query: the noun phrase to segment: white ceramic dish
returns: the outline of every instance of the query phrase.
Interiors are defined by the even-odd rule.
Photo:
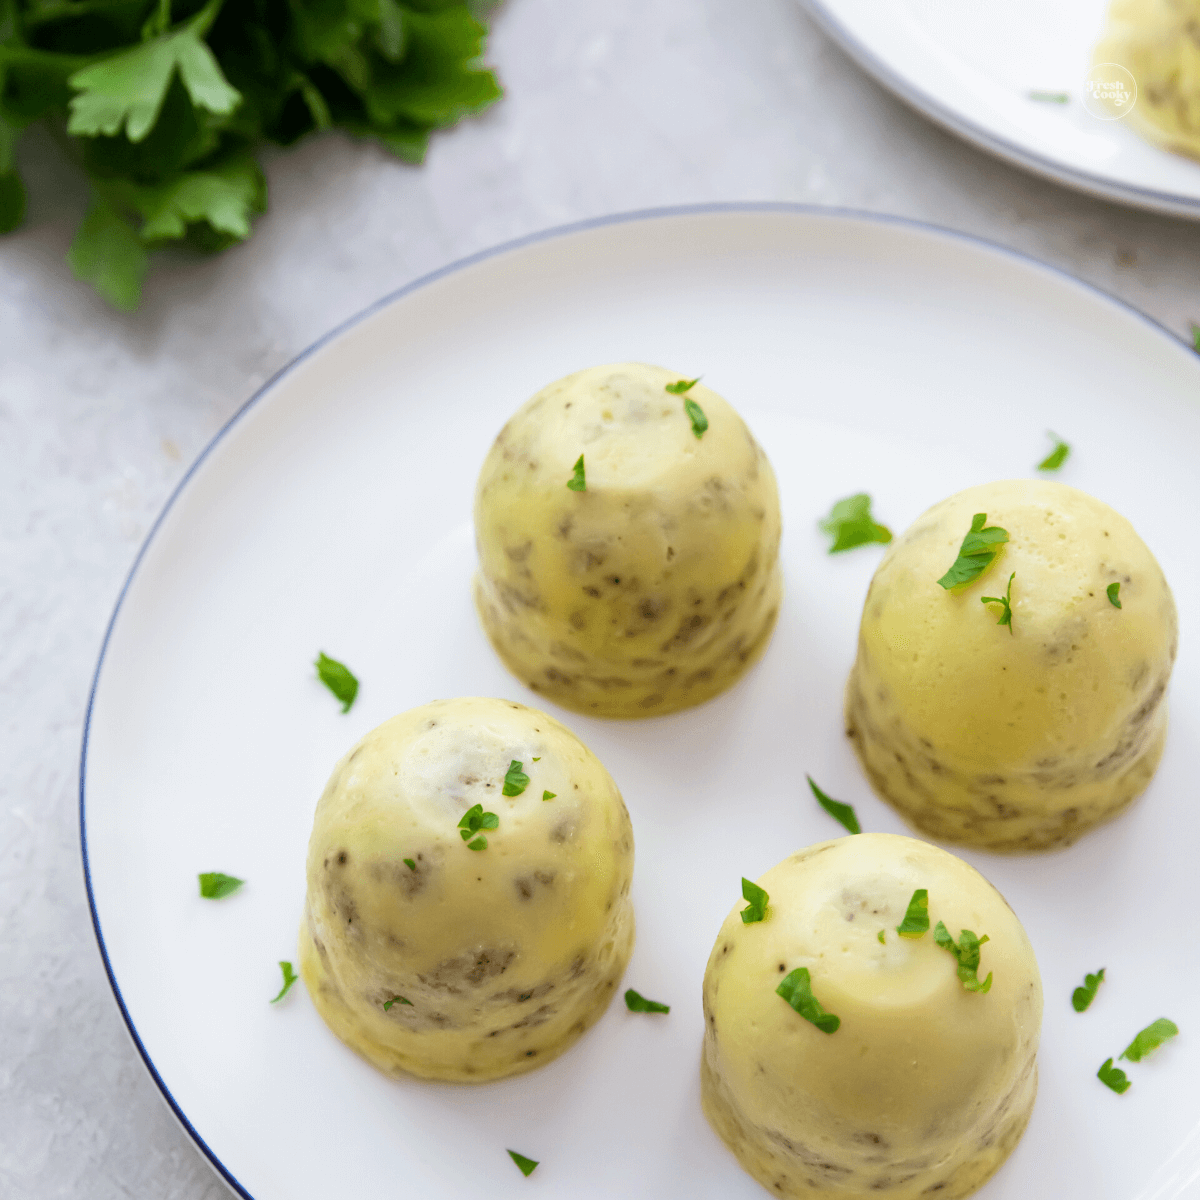
[[[981,148],[1022,167],[1076,189],[1130,205],[1200,220],[1200,163],[1153,147],[1137,135],[1127,120],[1101,120],[1089,114],[1081,100],[1086,75],[1105,23],[1109,0],[1008,0],[1003,4],[987,4],[980,0],[801,0],[819,24],[869,74],[928,117]],[[1030,91],[1070,94],[1067,105],[1030,100]]]
[[[643,214],[557,232],[477,257],[399,292],[306,352],[241,411],[192,468],[147,539],[119,602],[101,654],[86,728],[80,788],[84,861],[98,938],[124,1018],[165,1099],[225,1180],[253,1200],[323,1200],[334,1195],[756,1198],[762,1194],[706,1126],[699,1109],[700,982],[712,941],[740,886],[798,847],[842,832],[806,795],[804,772],[856,807],[866,829],[906,828],[868,789],[841,732],[840,699],[878,546],[830,558],[814,524],[837,498],[868,488],[880,518],[900,530],[936,499],[977,481],[1030,473],[1055,428],[1076,447],[1062,476],[1125,511],[1159,556],[1178,598],[1183,638],[1172,695],[1173,727],[1161,770],[1143,804],[1066,852],[1029,859],[964,854],[998,884],[1024,921],[1039,955],[1046,991],[1040,1096],[1028,1134],[983,1195],[987,1200],[1168,1200],[1200,1177],[1193,1132],[1200,1116],[1194,863],[1198,834],[1191,753],[1200,731],[1200,565],[1193,525],[1200,506],[1200,359],[1149,320],[1070,278],[994,247],[899,221],[767,206]],[[691,713],[615,724],[556,711],[601,757],[623,789],[636,829],[638,942],[625,984],[673,1006],[669,1017],[634,1016],[617,1003],[582,1042],[544,1070],[479,1088],[387,1080],[333,1039],[299,986],[277,1007],[278,959],[294,960],[312,810],[334,760],[363,733],[394,713],[437,696],[484,693],[542,704],[504,671],[478,628],[470,601],[472,484],[487,447],[506,417],[539,386],[583,365],[625,359],[657,361],[704,378],[739,407],[774,462],[783,494],[786,603],[766,659],[732,691]],[[1134,1089],[1118,1098],[1094,1079],[1098,1065],[1158,1015],[1174,1016],[1184,1035],[1132,1072]],[[309,666],[319,649],[347,661],[363,681],[357,704],[345,717]],[[243,890],[218,904],[198,899],[196,873],[210,869],[245,877]],[[1070,990],[1100,965],[1110,978],[1089,1014],[1072,1012]],[[508,1147],[543,1163],[527,1181],[504,1154]]]

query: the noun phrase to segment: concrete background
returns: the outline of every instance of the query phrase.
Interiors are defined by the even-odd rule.
[[[88,199],[82,182],[48,142],[29,136],[21,153],[32,193],[28,225],[0,243],[0,922],[0,1194],[13,1200],[142,1198],[212,1200],[229,1194],[172,1120],[127,1036],[103,973],[85,905],[77,831],[77,763],[87,692],[106,621],[137,548],[175,482],[220,426],[269,376],[328,329],[413,278],[484,247],[550,226],[622,210],[715,200],[786,200],[906,215],[1001,242],[1067,270],[1139,307],[1182,334],[1200,313],[1200,225],[1118,208],[1029,177],[942,133],[875,85],[822,36],[793,0],[614,0],[595,6],[556,0],[511,0],[496,13],[489,55],[509,93],[490,113],[436,139],[426,165],[415,169],[334,134],[269,157],[270,209],[247,244],[210,261],[175,261],[155,271],[138,314],[118,314],[72,279],[62,259]]]

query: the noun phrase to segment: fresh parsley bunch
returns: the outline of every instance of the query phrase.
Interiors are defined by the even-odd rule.
[[[251,219],[266,209],[266,182],[254,153],[263,139],[287,146],[311,131],[337,127],[356,137],[373,138],[406,162],[422,162],[431,132],[487,107],[502,94],[494,74],[478,65],[486,34],[479,0],[101,0],[0,0],[0,234],[16,229],[24,218],[25,194],[15,161],[16,142],[31,123],[42,120],[87,173],[94,197],[67,257],[73,271],[119,308],[136,308],[152,250],[175,242],[212,252],[249,237]]]

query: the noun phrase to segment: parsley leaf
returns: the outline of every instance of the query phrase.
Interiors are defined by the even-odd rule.
[[[701,377],[697,377],[691,380],[682,379],[672,383],[665,385],[665,390],[669,393],[676,395],[681,395],[687,392],[698,383]]]
[[[488,843],[486,837],[481,836],[470,839],[481,830],[493,830],[498,828],[498,817],[495,813],[483,811],[481,804],[476,804],[466,811],[458,824],[462,840],[468,842],[468,849],[475,851],[486,850]]]
[[[689,398],[684,400],[684,410],[691,423],[692,431],[698,440],[709,427],[708,419],[698,403]]]
[[[1051,452],[1038,464],[1036,469],[1040,471],[1056,471],[1065,463],[1071,452],[1071,447],[1056,434],[1048,430],[1048,436],[1055,440],[1055,445]]]
[[[840,1026],[840,1018],[824,1010],[812,993],[810,974],[808,968],[801,967],[795,969],[786,976],[776,989],[776,993],[785,999],[799,1015],[827,1034],[833,1034]]]
[[[224,0],[210,0],[201,11],[176,33],[160,36],[77,71],[67,80],[79,93],[71,99],[67,134],[88,137],[125,135],[132,144],[144,140],[156,123],[176,72],[195,108],[219,115],[229,114],[242,100],[241,94],[230,86],[204,38],[222,6]]]
[[[977,972],[980,961],[980,947],[990,939],[988,935],[978,938],[974,932],[967,929],[961,930],[959,941],[956,945],[943,922],[938,921],[934,934],[936,943],[955,957],[958,963],[957,970],[958,978],[966,991],[984,994],[990,990],[993,976],[991,971],[983,982],[979,981]]]
[[[359,685],[358,680],[344,664],[327,656],[324,652],[319,652],[319,657],[314,663],[319,678],[342,704],[342,713],[348,712],[356,697]]]
[[[824,793],[815,783],[810,776],[805,776],[813,793],[818,802],[824,810],[838,821],[852,834],[861,834],[861,827],[852,806],[833,799]]]
[[[765,919],[769,897],[768,892],[743,876],[742,881],[742,894],[744,899],[749,902],[748,907],[740,912],[742,923],[747,924],[761,922]]]
[[[671,1007],[652,1000],[646,999],[633,989],[627,989],[624,995],[625,1002],[628,1010],[633,1012],[652,1013],[669,1013]]]
[[[389,1011],[393,1005],[397,1004],[413,1006],[411,1001],[404,997],[397,995],[384,1002],[382,1007],[385,1011]]]
[[[1075,989],[1072,994],[1071,1002],[1075,1011],[1081,1013],[1088,1009],[1096,995],[1099,986],[1105,979],[1105,968],[1101,968],[1096,974],[1085,974],[1084,985]]]
[[[542,800],[547,801],[551,800],[555,798],[557,794],[549,791],[550,790],[544,790]]]
[[[1040,102],[1051,103],[1066,104],[1070,102],[1070,97],[1069,93],[1060,93],[1041,91],[1029,91],[1026,96],[1031,100]]]
[[[1011,596],[1012,583],[1015,576],[1015,571],[1010,576],[1005,597],[980,597],[981,603],[985,605],[998,604],[1002,605],[1002,612],[996,624],[1003,626],[1008,625],[1011,635],[1013,631],[1012,619]]]
[[[581,453],[573,468],[573,478],[566,482],[566,487],[571,490],[581,492],[586,490],[586,482],[584,462],[584,457]]]
[[[1200,325],[1192,322],[1191,329],[1193,340],[1193,345],[1197,352],[1200,352]]]
[[[198,874],[200,897],[210,899],[221,899],[235,892],[244,884],[244,880],[219,872],[207,872]]]
[[[410,858],[405,858],[403,861],[406,866],[408,866],[410,870],[415,871],[416,869],[416,863],[414,859]]]
[[[881,928],[877,933],[877,940],[882,944],[886,944],[886,940],[885,931]]]
[[[969,532],[965,535],[956,560],[944,576],[937,581],[942,588],[950,590],[972,582],[988,569],[1000,552],[999,547],[1009,541],[1008,531],[996,526],[986,527],[986,513],[974,514]]]
[[[102,197],[96,196],[78,229],[67,255],[67,261],[76,277],[91,284],[106,299],[117,308],[128,311],[135,309],[140,300],[143,281],[149,266],[148,251],[130,224]]]
[[[896,927],[897,933],[902,937],[918,939],[928,932],[930,925],[928,907],[928,889],[917,889],[913,893],[901,924]]]
[[[1097,1077],[1108,1087],[1118,1094],[1122,1094],[1130,1088],[1131,1084],[1123,1070],[1113,1066],[1113,1060],[1110,1056],[1102,1065],[1097,1073]]]
[[[523,763],[518,760],[511,760],[508,770],[505,776],[502,790],[504,796],[513,797],[523,793],[530,781],[529,776],[523,773]]]
[[[507,1152],[525,1177],[528,1177],[540,1163],[510,1149]]]
[[[1122,603],[1119,597],[1120,582],[1118,581],[1109,584],[1106,589],[1107,596],[1111,604],[1119,609],[1123,607]]]
[[[887,527],[876,523],[871,514],[871,496],[866,493],[859,493],[836,502],[828,516],[819,522],[819,528],[835,539],[828,552],[832,554],[862,545],[873,543],[889,543],[893,536]]]
[[[1159,1018],[1138,1033],[1130,1044],[1119,1057],[1135,1063],[1139,1062],[1146,1056],[1179,1033],[1178,1027],[1167,1018]]]
[[[298,977],[294,972],[292,963],[287,961],[280,961],[279,965],[281,969],[283,977],[283,985],[279,993],[269,1003],[277,1003],[285,997]]]

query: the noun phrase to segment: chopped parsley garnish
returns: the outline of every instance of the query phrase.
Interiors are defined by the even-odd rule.
[[[928,893],[928,889],[916,889],[912,895],[902,922],[896,928],[896,932],[903,937],[917,939],[927,933],[930,927]]]
[[[358,680],[344,664],[327,656],[323,651],[314,664],[320,679],[342,704],[342,713],[348,712],[356,697],[359,685]]]
[[[697,377],[691,380],[681,380],[665,385],[665,390],[669,393],[676,395],[681,395],[687,392],[698,383],[701,377]]]
[[[819,529],[835,539],[828,552],[832,554],[870,543],[889,543],[893,536],[889,528],[875,522],[871,514],[871,496],[866,493],[860,493],[837,501],[828,516],[819,522]]]
[[[1135,1063],[1140,1061],[1167,1041],[1178,1035],[1179,1030],[1175,1023],[1166,1018],[1159,1018],[1138,1033],[1130,1044],[1119,1057]]]
[[[405,858],[403,861],[405,865],[409,867],[409,869],[415,871],[416,869],[416,863],[414,859],[410,858]]]
[[[565,483],[567,488],[576,491],[582,492],[586,490],[586,483],[584,461],[584,457],[581,453],[573,468],[573,477]]]
[[[957,588],[974,581],[989,568],[1000,552],[999,547],[1008,542],[1009,536],[1007,530],[994,526],[986,527],[987,513],[978,513],[973,516],[969,532],[965,535],[956,559],[944,576],[936,582],[946,590]]]
[[[978,938],[974,932],[967,929],[961,931],[958,944],[954,941],[943,922],[939,921],[934,932],[935,941],[938,945],[952,954],[957,960],[957,975],[965,990],[977,993],[987,993],[990,989],[993,977],[990,971],[985,981],[980,982],[977,973],[980,961],[980,947],[990,939],[988,935]]]
[[[1095,997],[1099,986],[1105,979],[1105,968],[1101,968],[1096,974],[1085,974],[1084,985],[1075,989],[1072,994],[1071,1000],[1074,1011],[1082,1013],[1088,1009]]]
[[[1048,436],[1055,440],[1055,445],[1050,454],[1037,465],[1037,471],[1056,471],[1064,464],[1071,452],[1071,447],[1056,434],[1048,430]]]
[[[997,604],[1002,605],[1002,612],[996,624],[1003,626],[1008,625],[1011,635],[1013,631],[1012,619],[1011,596],[1012,583],[1015,576],[1015,571],[1010,576],[1006,595],[1002,597],[980,597],[981,601],[984,605]]]
[[[476,804],[466,811],[458,824],[460,835],[464,841],[468,841],[468,849],[475,851],[485,850],[489,844],[485,836],[474,837],[481,830],[495,830],[498,826],[498,817],[495,813],[483,811],[481,804]]]
[[[691,423],[692,431],[697,439],[701,438],[710,426],[705,413],[695,401],[689,398],[684,400],[684,410]]]
[[[522,794],[530,781],[529,776],[523,773],[523,763],[518,760],[511,760],[503,784],[503,795],[510,797]]]
[[[279,993],[269,1003],[276,1003],[284,998],[298,977],[294,972],[292,963],[287,961],[280,961],[279,965],[281,969],[283,978],[283,986]]]
[[[404,1005],[413,1006],[411,1001],[404,997],[400,996],[395,996],[384,1002],[382,1007],[387,1012],[392,1006],[398,1003]]]
[[[881,929],[877,933],[877,937],[878,941],[882,944],[886,944],[885,930]]]
[[[220,899],[231,894],[244,885],[244,880],[219,872],[207,872],[198,874],[200,897],[210,899]]]
[[[507,1152],[525,1177],[528,1177],[540,1163],[510,1149]]]
[[[1113,1066],[1113,1060],[1110,1056],[1102,1065],[1097,1073],[1097,1077],[1108,1087],[1118,1094],[1122,1094],[1130,1088],[1131,1084],[1123,1070]]]
[[[1196,351],[1200,354],[1200,324],[1192,323],[1191,325],[1191,329],[1193,340],[1193,345]]]
[[[762,922],[765,918],[769,896],[765,890],[743,876],[742,881],[742,894],[744,899],[749,902],[749,906],[740,912],[741,919],[744,924]]]
[[[544,790],[542,799],[544,802],[550,800],[555,799],[557,794],[549,791],[550,790]]]
[[[824,793],[815,783],[810,776],[805,776],[815,797],[823,809],[838,821],[852,834],[861,834],[861,827],[852,806],[833,799]]]
[[[1060,92],[1035,91],[1027,92],[1028,98],[1034,101],[1048,103],[1067,104],[1070,100],[1070,93]]]
[[[532,759],[533,763],[541,760],[541,756],[534,756]]]
[[[1111,604],[1119,609],[1123,607],[1122,603],[1119,597],[1120,581],[1111,583],[1107,586],[1106,591],[1107,596]]]
[[[833,1034],[840,1026],[840,1018],[824,1010],[812,992],[810,974],[808,968],[801,967],[795,969],[786,976],[776,989],[776,993],[785,999],[799,1015],[827,1034]]]
[[[625,1002],[629,1011],[647,1013],[669,1013],[670,1007],[659,1002],[645,998],[633,989],[627,989],[624,995]]]

